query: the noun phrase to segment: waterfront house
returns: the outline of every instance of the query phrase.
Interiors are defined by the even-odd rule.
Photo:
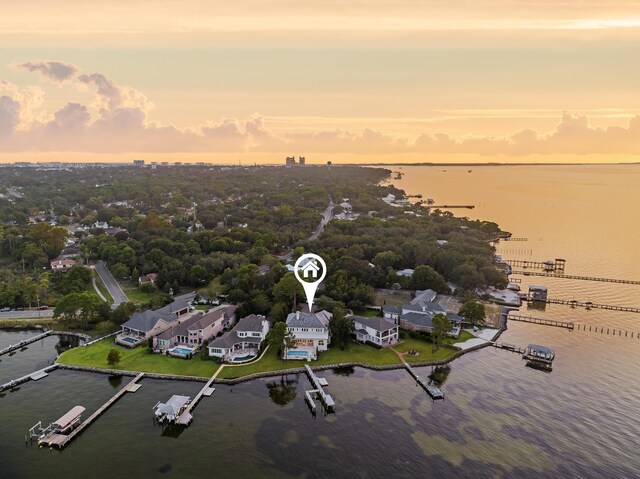
[[[213,339],[208,345],[209,356],[221,358],[225,361],[230,362],[244,362],[254,358],[259,354],[261,342],[265,340],[270,327],[269,321],[263,316],[254,314],[240,319],[234,329],[217,338]]]
[[[397,277],[398,276],[407,277],[412,277],[414,273],[414,269],[407,268],[407,269],[400,270],[396,272]]]
[[[153,337],[153,347],[155,351],[163,352],[176,350],[178,355],[185,356],[184,351],[190,351],[192,352],[221,331],[230,323],[235,319],[236,306],[226,305],[205,314],[199,312],[183,320],[178,319],[178,324],[175,324],[165,331]]]
[[[316,360],[319,352],[326,351],[330,341],[329,323],[332,317],[331,313],[323,310],[315,313],[311,313],[297,312],[289,314],[286,321],[287,327],[287,331],[293,335],[295,339],[296,347],[291,349],[285,348],[285,357],[288,359],[295,359]]]
[[[134,347],[140,344],[145,340],[163,332],[171,327],[180,318],[193,311],[191,303],[195,295],[191,294],[180,297],[173,302],[155,311],[149,310],[142,312],[134,313],[130,319],[121,326],[121,332],[116,336],[115,343],[128,347]]]
[[[58,259],[51,262],[50,266],[53,271],[65,271],[72,268],[72,267],[76,265],[76,261],[69,259]]]
[[[393,305],[386,305],[382,307],[383,313],[385,319],[393,320],[397,324],[399,317],[402,313],[402,307]]]
[[[353,315],[349,317],[354,318],[356,340],[360,342],[370,342],[381,347],[393,345],[398,341],[398,327],[395,322],[379,317],[362,317]]]

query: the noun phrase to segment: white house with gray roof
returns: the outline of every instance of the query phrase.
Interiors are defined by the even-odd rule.
[[[269,321],[264,316],[252,314],[239,320],[234,329],[217,338],[213,339],[208,346],[209,356],[221,358],[228,362],[245,362],[253,359],[258,355],[260,348],[260,344],[265,340],[270,327]]]
[[[394,322],[384,318],[378,317],[364,317],[352,315],[350,317],[354,319],[356,340],[360,342],[370,342],[382,347],[392,345],[398,342],[398,325]]]
[[[287,327],[287,331],[295,337],[296,348],[285,348],[285,358],[290,359],[316,360],[319,352],[326,351],[330,341],[329,323],[332,317],[331,313],[323,310],[315,313],[294,312],[289,314],[286,321]]]

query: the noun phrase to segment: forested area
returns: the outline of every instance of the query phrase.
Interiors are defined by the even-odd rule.
[[[87,280],[72,291],[65,288],[60,278],[71,273],[51,273],[47,265],[62,252],[68,235],[77,238],[79,264],[105,260],[116,279],[136,284],[139,276],[157,272],[156,286],[162,293],[199,289],[204,296],[221,296],[241,306],[241,314],[254,312],[282,319],[303,293],[279,257],[293,251],[293,259],[306,250],[322,255],[330,269],[321,291],[325,301],[338,301],[355,310],[373,302],[373,289],[395,287],[448,291],[448,281],[463,290],[504,283],[505,277],[492,265],[494,249],[486,241],[500,231],[495,223],[472,221],[436,211],[430,214],[418,205],[399,209],[380,200],[390,193],[402,198],[403,191],[379,183],[391,173],[381,168],[338,167],[306,167],[293,168],[271,167],[189,167],[151,168],[117,167],[58,170],[38,170],[31,168],[2,168],[0,174],[0,281],[0,304],[14,307],[31,306],[35,293],[41,302],[52,306],[69,294],[81,294],[88,289]],[[359,217],[353,221],[332,220],[318,240],[309,240],[331,198],[338,204],[347,199]],[[406,268],[416,269],[412,277],[396,276],[396,271]],[[96,222],[104,222],[117,232],[108,235]]]

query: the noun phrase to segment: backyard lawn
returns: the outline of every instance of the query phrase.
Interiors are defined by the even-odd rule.
[[[320,365],[353,362],[360,362],[373,365],[383,365],[400,364],[400,360],[392,350],[386,349],[381,350],[366,344],[351,343],[348,348],[343,351],[338,348],[329,348],[327,351],[319,353],[319,359],[308,364],[313,366]],[[218,377],[223,378],[235,378],[255,373],[260,372],[303,367],[306,362],[298,360],[282,360],[277,358],[275,349],[269,350],[261,360],[255,363],[243,366],[239,366],[225,367],[220,373]]]
[[[188,360],[170,357],[164,355],[148,353],[145,345],[132,349],[125,349],[114,345],[110,337],[93,345],[84,347],[77,347],[63,353],[58,359],[59,363],[65,364],[123,370],[164,374],[189,375],[193,376],[208,377],[212,376],[219,366],[218,362],[207,360],[203,360],[198,356]],[[120,352],[121,360],[118,364],[112,367],[107,362],[107,355],[112,348]]]

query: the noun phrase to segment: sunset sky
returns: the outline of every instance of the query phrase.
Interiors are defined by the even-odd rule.
[[[436,1],[376,0],[308,1],[112,0],[108,2],[25,0],[2,3],[0,18],[0,161],[128,161],[138,157],[149,161],[282,162],[286,155],[304,155],[310,163],[419,161],[586,162],[640,161],[640,2],[593,0],[448,0]]]

